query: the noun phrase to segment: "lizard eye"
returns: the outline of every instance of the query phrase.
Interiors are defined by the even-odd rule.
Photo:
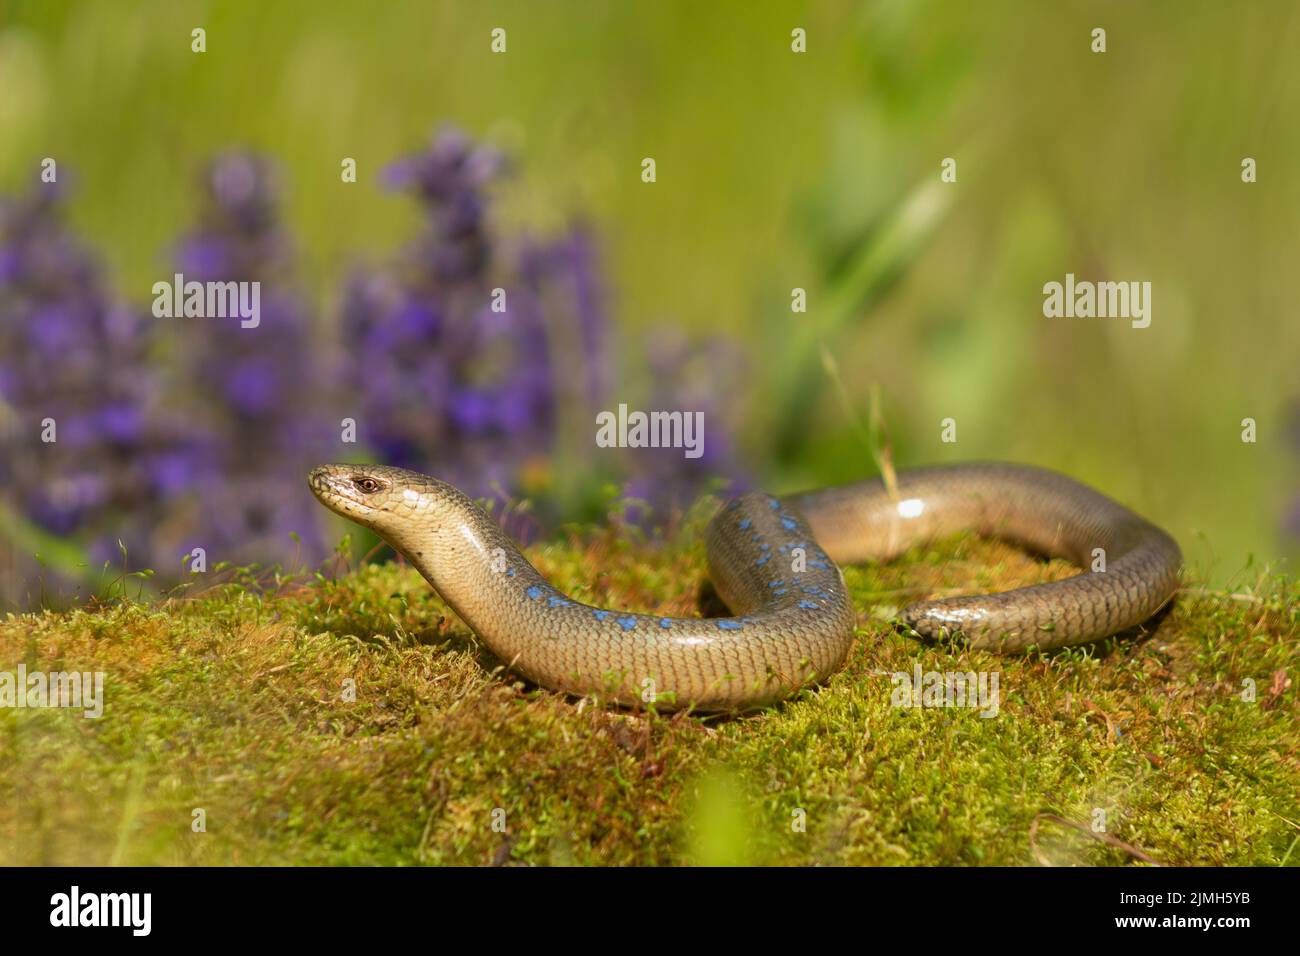
[[[353,478],[354,486],[364,493],[369,494],[379,491],[380,483],[375,479],[371,477],[359,476]]]

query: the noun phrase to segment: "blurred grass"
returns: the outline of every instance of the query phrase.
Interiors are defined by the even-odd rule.
[[[929,595],[1025,585],[1072,573],[1062,562],[1041,563],[1006,546],[966,537],[915,551],[892,564],[849,569],[846,576],[859,610],[859,637],[846,666],[823,687],[753,716],[735,719],[621,713],[531,687],[505,673],[412,569],[370,565],[332,581],[281,579],[261,596],[239,579],[187,600],[12,617],[0,622],[0,670],[102,670],[106,675],[104,718],[90,721],[71,711],[0,709],[0,864],[880,864],[1129,865],[1141,853],[1168,865],[1300,864],[1300,726],[1296,682],[1300,628],[1294,583],[1264,575],[1230,595],[1193,586],[1145,633],[1050,655],[1007,657],[924,646],[893,633],[887,622],[899,605]],[[556,583],[584,600],[671,614],[693,614],[704,562],[698,516],[667,549],[658,550],[605,531],[575,532],[567,543],[531,548],[528,555]],[[997,671],[1002,699],[995,719],[966,710],[894,709],[890,673],[923,670]],[[1109,845],[1055,821],[1059,817],[1088,829],[1098,808],[1105,810]],[[205,810],[206,832],[191,831],[194,809]],[[1246,677],[1258,684],[1254,702],[1241,699]]]
[[[195,215],[195,174],[206,156],[229,145],[250,145],[277,157],[289,186],[288,219],[302,243],[303,282],[321,309],[321,334],[329,334],[343,274],[354,259],[381,257],[415,228],[415,209],[376,188],[377,171],[447,120],[501,143],[521,160],[520,174],[499,196],[503,226],[550,230],[578,215],[593,221],[605,242],[618,324],[633,337],[665,321],[729,333],[748,347],[754,375],[737,396],[761,480],[778,491],[860,477],[872,468],[817,360],[829,348],[860,406],[879,387],[899,466],[946,459],[1011,458],[1055,467],[1096,485],[1172,530],[1203,579],[1222,584],[1244,563],[1297,554],[1279,523],[1300,482],[1300,456],[1284,444],[1283,415],[1296,398],[1300,327],[1293,317],[1292,264],[1300,185],[1288,164],[1300,147],[1300,64],[1286,53],[1300,42],[1300,10],[1290,3],[1098,3],[825,2],[784,4],[397,4],[10,0],[0,10],[0,189],[16,190],[48,154],[77,182],[71,212],[79,227],[106,255],[120,291],[137,302],[169,267],[167,247]],[[1041,286],[1064,275],[1153,281],[1154,319],[1145,331],[1120,322],[1043,319]],[[341,157],[359,160],[361,183],[339,183]],[[508,54],[488,52],[491,27],[508,28]],[[790,289],[808,289],[809,314],[790,315]],[[808,29],[809,53],[789,53],[792,26]],[[1089,30],[1107,27],[1109,52],[1089,52]],[[1240,159],[1259,160],[1259,183],[1240,183]],[[1241,418],[1258,419],[1259,444],[1239,441]],[[658,183],[639,182],[641,157],[657,158]],[[958,183],[939,184],[939,162],[958,159]],[[208,53],[189,52],[189,30],[207,28]],[[627,389],[648,374],[629,347]],[[940,420],[958,421],[957,444],[939,442]]]

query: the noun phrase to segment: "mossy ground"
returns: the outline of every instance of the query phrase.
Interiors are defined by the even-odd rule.
[[[1295,585],[1267,576],[1235,596],[1188,588],[1149,631],[1066,652],[1010,658],[919,644],[893,632],[887,621],[899,605],[927,594],[1010,587],[1074,573],[1066,564],[1039,562],[1007,546],[968,537],[845,574],[861,608],[859,638],[846,666],[825,685],[762,713],[735,718],[630,714],[529,687],[505,672],[414,572],[400,564],[368,565],[334,579],[287,579],[262,592],[238,580],[183,599],[16,617],[0,622],[0,669],[105,671],[106,715],[94,721],[67,710],[0,710],[0,864],[1135,864],[1300,864],[1300,728],[1296,684],[1298,620]],[[674,614],[695,613],[705,569],[698,533],[687,530],[665,549],[599,531],[531,549],[530,556],[553,581],[587,601]],[[1002,699],[996,719],[965,709],[895,708],[890,673],[924,671],[997,671]],[[195,808],[204,810],[206,832],[192,831]],[[1247,677],[1258,686],[1253,702],[1242,698]]]

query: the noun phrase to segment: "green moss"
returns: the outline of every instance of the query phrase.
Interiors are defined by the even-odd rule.
[[[0,669],[105,671],[105,716],[93,721],[67,710],[0,709],[0,864],[436,864],[441,863],[1130,864],[1141,854],[1172,864],[1300,864],[1300,732],[1297,719],[1297,589],[1274,577],[1235,597],[1188,588],[1149,632],[1050,655],[1010,657],[920,645],[891,631],[887,619],[902,604],[928,594],[1015,586],[1072,573],[1061,563],[1042,564],[998,543],[962,538],[886,565],[845,572],[860,607],[860,638],[846,666],[824,686],[757,715],[735,719],[619,713],[530,687],[503,670],[412,570],[398,565],[367,566],[337,579],[279,580],[261,593],[241,579],[184,599],[9,618],[0,624]],[[676,614],[693,612],[705,571],[697,535],[690,528],[665,551],[600,532],[532,550],[530,557],[557,583],[586,600]],[[891,674],[921,669],[998,672],[1001,705],[995,719],[969,709],[893,707]],[[206,833],[191,830],[196,807],[204,810]],[[1242,699],[1247,678],[1257,686],[1254,702]],[[1104,810],[1106,836],[1090,832]]]

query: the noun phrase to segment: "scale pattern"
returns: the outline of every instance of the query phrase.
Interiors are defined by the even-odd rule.
[[[578,695],[599,694],[624,705],[720,711],[760,707],[826,678],[841,666],[854,638],[855,615],[838,563],[887,559],[920,542],[964,530],[1002,538],[1092,569],[1066,580],[1000,593],[917,603],[902,610],[901,624],[924,640],[960,637],[975,646],[1007,651],[1054,647],[1102,638],[1142,622],[1168,601],[1177,586],[1182,555],[1167,533],[1082,483],[1052,472],[1020,465],[978,463],[918,469],[900,474],[895,496],[878,479],[784,498],[754,492],[732,500],[719,511],[706,530],[706,546],[713,584],[733,616],[716,618],[675,618],[593,607],[558,591],[535,569],[489,516],[461,491],[434,478],[382,465],[327,465],[313,470],[308,483],[325,506],[373,530],[403,553],[494,653],[522,675],[548,688]]]

